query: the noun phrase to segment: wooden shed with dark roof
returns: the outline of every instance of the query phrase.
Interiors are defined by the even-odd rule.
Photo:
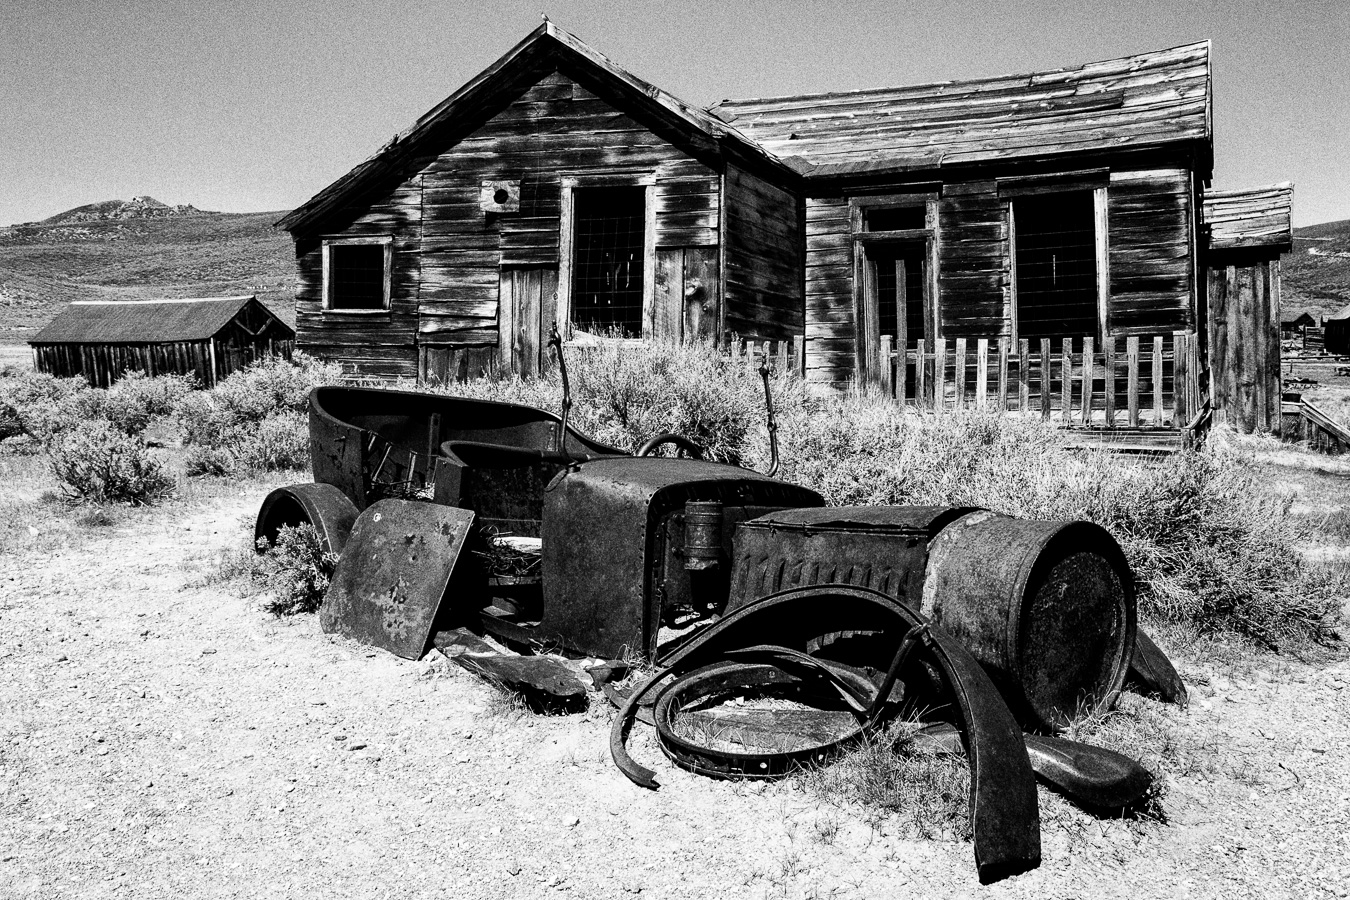
[[[74,301],[30,340],[36,370],[61,377],[83,377],[96,387],[107,387],[128,371],[142,371],[149,375],[194,374],[204,386],[211,387],[237,369],[268,355],[290,356],[294,343],[294,331],[251,295],[244,296],[136,301]]]
[[[1206,192],[1203,205],[1204,239],[1203,265],[1207,283],[1206,322],[1210,380],[1209,393],[1217,421],[1228,422],[1243,432],[1281,430],[1281,257],[1292,248],[1292,207],[1293,185],[1287,182],[1260,188]],[[1325,342],[1331,348],[1333,328],[1328,322]]]

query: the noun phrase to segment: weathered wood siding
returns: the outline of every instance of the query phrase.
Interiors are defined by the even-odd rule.
[[[726,308],[724,329],[751,340],[783,340],[802,333],[804,318],[802,262],[805,250],[802,199],[734,165],[727,165],[725,176],[725,276]]]
[[[655,174],[655,245],[659,249],[718,245],[720,177],[714,170],[692,158],[595,93],[560,72],[545,77],[471,135],[443,153],[421,172],[423,222],[419,339],[423,345],[470,346],[499,345],[498,326],[506,276],[501,267],[552,267],[555,289],[559,256],[562,175],[570,173]],[[521,182],[519,213],[485,214],[478,205],[482,182],[517,179]]]
[[[1217,421],[1229,423],[1242,432],[1279,430],[1281,402],[1279,317],[1280,313],[1280,263],[1278,259],[1246,260],[1235,263],[1218,258],[1208,265],[1209,350],[1211,397]]]
[[[993,338],[1010,335],[1011,259],[1006,201],[1000,198],[994,180],[944,185],[938,208],[938,302],[941,337]]]
[[[694,329],[704,330],[703,319],[720,317],[720,277],[717,268],[720,222],[720,174],[620,110],[621,99],[595,93],[611,89],[556,72],[541,79],[500,112],[433,159],[376,204],[330,218],[338,228],[327,235],[394,235],[391,310],[385,315],[322,313],[322,247],[318,235],[296,242],[301,274],[296,313],[301,349],[340,360],[362,374],[380,377],[433,377],[479,369],[494,357],[498,363],[536,357],[536,341],[524,341],[510,310],[502,307],[515,270],[551,271],[548,302],[552,304],[558,276],[564,175],[654,175],[655,245],[659,262],[680,256],[680,279],[673,292],[657,289],[653,320],[682,315],[687,283],[699,281],[699,303],[712,302]],[[487,213],[479,206],[483,181],[520,181],[519,212]],[[538,311],[527,307],[523,312],[535,322]],[[508,340],[499,333],[499,323],[512,333]],[[668,299],[680,309],[662,307]]]
[[[811,198],[806,199],[805,220],[806,226],[805,293],[806,375],[808,382],[833,390],[844,390],[856,371],[856,347],[857,318],[854,294],[854,257],[850,233],[850,213],[848,201],[843,197]]]
[[[1195,324],[1195,256],[1194,233],[1195,213],[1190,170],[1178,167],[1131,171],[1112,171],[1108,191],[1108,241],[1110,276],[1110,302],[1108,306],[1108,329],[1114,334],[1139,334],[1192,328]]]
[[[416,343],[420,266],[422,179],[412,178],[368,207],[348,208],[331,219],[333,230],[323,232],[323,236],[393,236],[390,309],[385,313],[352,313],[323,311],[322,238],[321,234],[297,238],[298,285],[296,299],[297,348],[313,355],[338,361],[358,375],[381,378],[414,377],[418,374]]]
[[[151,344],[34,344],[34,360],[37,371],[60,377],[82,377],[94,387],[108,388],[128,371],[139,371],[151,376],[164,375],[194,375],[202,386],[211,387],[238,369],[267,356],[290,357],[295,343],[287,338],[264,337],[258,340],[244,341],[236,340],[163,342]]]

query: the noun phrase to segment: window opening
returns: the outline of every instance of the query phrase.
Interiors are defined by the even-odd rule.
[[[865,212],[866,231],[894,231],[926,228],[926,207],[922,205],[915,206],[887,207],[869,207]]]
[[[886,248],[875,254],[878,325],[878,334],[898,337],[899,316],[904,314],[908,348],[914,348],[926,332],[923,308],[924,270],[923,247],[918,246],[902,248]],[[903,260],[904,292],[899,291],[898,265]]]
[[[641,334],[643,307],[643,263],[645,244],[645,187],[586,187],[574,191],[573,274],[571,294],[571,317],[574,325],[601,333],[613,330],[632,337]]]
[[[1098,283],[1094,205],[1094,192],[1087,190],[1021,197],[1013,201],[1018,329],[1019,337],[1029,338],[1078,337],[1097,334]]]
[[[385,248],[383,244],[332,244],[328,247],[329,257],[329,280],[328,309],[347,310],[383,309],[385,300]]]

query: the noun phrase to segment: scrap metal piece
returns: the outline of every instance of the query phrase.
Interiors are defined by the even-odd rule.
[[[434,622],[475,515],[470,511],[421,502],[389,499],[376,502],[357,518],[320,609],[320,623],[324,633],[338,633],[409,659],[419,659],[428,647]]]
[[[434,641],[436,647],[450,659],[470,671],[521,695],[533,709],[544,711],[578,711],[585,708],[588,702],[587,688],[574,669],[561,659],[551,656],[526,656],[502,652],[464,628],[437,632]]]
[[[1129,679],[1132,684],[1143,687],[1147,692],[1157,694],[1163,701],[1185,706],[1188,702],[1188,695],[1184,682],[1167,656],[1143,630],[1137,630],[1134,652],[1130,662]]]
[[[1038,779],[1048,787],[1083,805],[1103,809],[1121,809],[1136,805],[1146,797],[1154,782],[1152,774],[1137,762],[1118,752],[1059,737],[1028,734],[1023,735],[1030,764]],[[940,723],[928,726],[915,733],[912,739],[939,752],[956,755],[964,752],[960,733],[950,724]]]
[[[635,783],[656,788],[655,773],[634,761],[625,745],[643,698],[677,676],[721,661],[730,653],[751,646],[768,644],[805,653],[817,648],[852,667],[889,672],[905,636],[926,623],[922,616],[906,605],[875,590],[844,585],[823,585],[780,592],[744,605],[676,651],[665,669],[628,697],[611,729],[611,753],[618,767]],[[1039,815],[1034,779],[1020,730],[996,688],[974,658],[940,628],[930,628],[921,659],[938,673],[946,697],[956,716],[971,766],[970,811],[977,869],[985,883],[1038,866],[1040,859]],[[875,638],[850,647],[850,640],[837,640],[822,648],[820,637],[849,631]]]

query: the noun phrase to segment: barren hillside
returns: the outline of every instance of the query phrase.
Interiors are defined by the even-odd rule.
[[[293,324],[293,252],[289,235],[271,226],[284,212],[233,214],[203,212],[186,206],[170,207],[146,197],[127,202],[113,201],[81,207],[40,222],[0,229],[0,344],[21,342],[50,320],[63,305],[74,300],[202,296],[253,293],[286,321]]]

